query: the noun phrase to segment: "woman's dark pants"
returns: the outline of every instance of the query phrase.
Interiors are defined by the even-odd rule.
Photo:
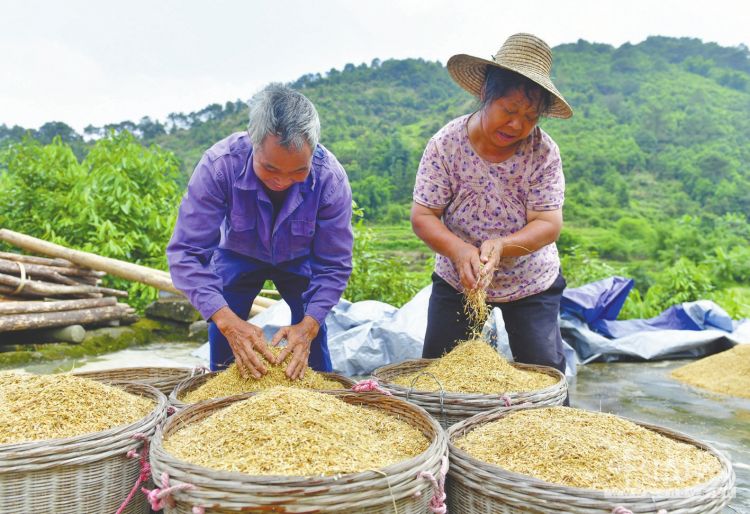
[[[540,293],[514,301],[502,303],[488,303],[492,307],[497,307],[501,310],[509,340],[510,348],[515,362],[548,366],[565,373],[565,361],[558,319],[561,295],[567,284],[560,273],[550,288]],[[458,342],[470,338],[471,332],[468,319],[464,312],[464,295],[455,289],[440,277],[432,273],[433,287],[429,302],[427,327],[422,355],[423,358],[438,358],[455,347]]]

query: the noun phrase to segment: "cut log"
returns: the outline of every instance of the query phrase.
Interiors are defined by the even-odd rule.
[[[113,297],[107,297],[96,299],[83,299],[52,301],[24,301],[0,302],[0,315],[45,312],[56,312],[101,307],[115,305],[118,301]]]
[[[90,309],[67,311],[8,315],[0,317],[0,332],[7,332],[32,329],[67,326],[75,324],[84,325],[108,320],[119,319],[127,315],[127,309],[120,304]]]
[[[16,288],[0,285],[0,294],[4,295],[4,297],[9,298],[13,298],[14,302],[19,297],[37,298],[42,295],[29,294],[23,291],[19,293],[14,293]]]
[[[27,263],[38,264],[43,265],[68,267],[74,266],[72,262],[62,259],[51,259],[42,257],[32,256],[7,252],[0,252],[0,258]]]
[[[2,338],[4,343],[17,344],[25,344],[34,343],[32,344],[54,342],[81,343],[85,337],[86,332],[82,325],[72,325],[66,327],[29,330],[15,332],[5,333]]]
[[[156,288],[181,294],[174,286],[168,273],[139,265],[72,249],[6,229],[0,229],[0,239],[26,250],[65,259],[79,265],[108,273],[121,278],[146,284]]]
[[[25,280],[22,285],[20,278],[0,273],[0,284],[8,287],[15,288],[16,294],[21,293],[40,295],[49,297],[73,295],[86,294],[104,294],[119,297],[128,297],[128,292],[95,286],[83,285],[69,285],[57,284],[34,280]]]
[[[96,276],[70,276],[71,279],[80,284],[91,285],[98,285],[101,283],[101,279]]]
[[[18,276],[24,275],[35,278],[42,278],[48,281],[69,285],[75,285],[79,283],[76,281],[59,273],[52,267],[28,263],[24,263],[17,261],[11,261],[0,258],[0,273]]]

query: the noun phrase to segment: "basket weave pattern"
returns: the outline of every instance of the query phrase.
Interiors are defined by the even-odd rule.
[[[169,404],[177,410],[182,409],[189,405],[179,400],[180,397],[200,387],[206,382],[222,371],[217,371],[186,378],[176,385],[169,394]],[[338,382],[342,384],[341,389],[349,389],[356,383],[352,379],[340,374],[325,372],[318,372],[324,377],[330,380]]]
[[[717,477],[700,486],[661,493],[645,494],[627,494],[590,489],[574,488],[550,483],[528,476],[509,471],[498,466],[480,461],[454,445],[454,441],[479,426],[502,418],[512,411],[508,409],[497,409],[490,412],[479,414],[451,427],[448,432],[451,467],[448,477],[447,489],[449,513],[501,514],[537,512],[542,513],[566,513],[599,514],[612,513],[616,507],[623,507],[635,513],[655,513],[663,509],[669,513],[692,514],[706,514],[719,512],[730,502],[734,495],[735,476],[731,465],[725,456],[711,447],[684,434],[634,420],[630,421],[675,440],[695,446],[709,452],[720,461],[722,470]]]
[[[165,507],[165,513],[191,514],[193,506],[205,507],[205,513],[244,512],[277,512],[300,513],[329,512],[371,514],[394,513],[406,514],[429,513],[428,504],[434,492],[430,481],[416,477],[421,471],[428,471],[438,478],[442,460],[447,456],[447,442],[445,434],[436,421],[421,409],[399,399],[375,393],[355,393],[340,391],[326,392],[348,403],[389,412],[422,431],[431,442],[427,450],[414,458],[376,470],[331,477],[255,476],[239,473],[211,470],[179,460],[163,450],[163,440],[184,426],[194,423],[235,402],[251,397],[252,393],[198,403],[190,406],[172,416],[156,434],[151,447],[151,464],[155,477],[161,477],[164,472],[168,473],[170,485],[193,484],[194,488],[173,492],[174,507]]]
[[[557,383],[541,390],[526,392],[509,392],[505,394],[476,394],[435,391],[431,392],[415,390],[393,383],[393,379],[399,376],[418,373],[424,370],[435,359],[416,359],[380,367],[373,372],[373,376],[382,386],[393,394],[423,408],[439,421],[442,427],[446,429],[452,425],[477,414],[505,406],[508,402],[511,410],[529,406],[562,405],[567,395],[567,383],[563,374],[557,370],[550,367],[517,363],[512,363],[513,367],[523,370],[545,373],[558,379]]]
[[[72,374],[80,377],[87,378],[103,382],[126,381],[142,383],[153,386],[164,394],[169,395],[174,388],[182,381],[197,374],[203,373],[199,369],[183,367],[132,367],[130,368],[118,368],[106,370],[75,372]]]
[[[69,514],[114,513],[124,501],[139,477],[140,463],[138,459],[125,457],[129,450],[139,451],[143,443],[132,437],[139,433],[150,437],[166,416],[167,401],[163,394],[151,386],[134,383],[112,383],[128,392],[148,398],[155,402],[155,408],[148,416],[136,422],[100,432],[69,438],[0,445],[0,514],[43,513]],[[145,497],[139,493],[132,500],[124,512],[128,514],[143,514],[149,512]]]

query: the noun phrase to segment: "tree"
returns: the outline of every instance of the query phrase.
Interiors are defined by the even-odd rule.
[[[353,197],[357,204],[363,208],[369,218],[376,219],[384,212],[391,198],[391,194],[393,187],[388,177],[381,177],[374,175],[370,175],[359,181],[352,182],[352,189]]]
[[[7,169],[0,177],[0,225],[12,229],[74,248],[166,270],[165,248],[174,224],[180,193],[177,183],[179,169],[177,161],[173,155],[155,147],[145,148],[128,131],[103,138],[96,142],[85,159],[80,163],[71,148],[58,137],[46,146],[28,138],[5,153],[2,160]],[[155,298],[157,290],[108,276],[106,285],[130,289],[129,302],[138,307]]]

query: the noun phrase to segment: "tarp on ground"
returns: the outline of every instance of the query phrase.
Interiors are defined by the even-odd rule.
[[[400,308],[381,302],[369,300],[354,303],[342,300],[332,309],[326,320],[328,331],[328,344],[334,370],[348,376],[366,376],[380,366],[421,357],[427,318],[427,309],[432,286],[428,286],[415,295],[409,302]],[[280,301],[256,316],[250,321],[263,328],[265,337],[270,340],[277,329],[290,323],[291,313],[287,304]],[[501,311],[494,308],[482,334],[508,359],[512,359]],[[574,350],[567,346],[568,374],[574,375],[577,361]],[[208,348],[205,344],[196,353],[208,358]]]
[[[712,301],[702,300],[674,305],[655,317],[648,319],[615,320],[633,285],[633,280],[620,277],[610,277],[581,287],[566,289],[561,302],[561,328],[564,338],[576,351],[582,362],[596,360],[611,361],[640,359],[644,360],[699,357],[727,349],[740,342],[750,342],[750,320],[735,321],[719,306]]]
[[[565,291],[561,303],[561,327],[567,364],[566,375],[574,376],[578,362],[699,357],[727,349],[737,343],[750,341],[750,320],[734,321],[715,303],[704,300],[675,305],[653,319],[616,321],[617,316],[633,286],[633,280],[621,277],[609,278]],[[335,371],[350,376],[366,376],[380,366],[421,357],[431,286],[427,286],[401,308],[373,300],[352,303],[342,299],[327,317],[329,348]],[[277,329],[290,323],[291,313],[285,302],[280,301],[252,319],[253,323],[263,328],[265,337],[270,340]],[[483,331],[483,336],[507,358],[512,359],[501,311],[495,307]],[[208,360],[208,349],[206,344],[197,353]]]

